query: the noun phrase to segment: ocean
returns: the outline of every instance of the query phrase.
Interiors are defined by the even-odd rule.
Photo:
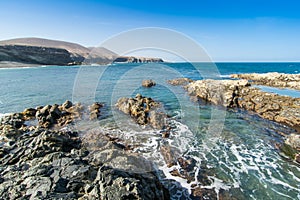
[[[288,127],[265,120],[252,113],[241,110],[227,110],[202,102],[192,102],[183,88],[179,86],[171,86],[165,82],[170,79],[184,77],[190,78],[195,80],[205,78],[228,79],[230,74],[239,73],[259,73],[274,72],[300,74],[300,63],[218,63],[214,64],[206,63],[150,63],[148,64],[115,64],[107,66],[47,66],[27,68],[0,68],[0,114],[20,112],[27,108],[50,104],[61,104],[67,99],[87,105],[95,101],[104,103],[101,120],[96,124],[77,125],[83,130],[96,129],[107,131],[137,143],[143,144],[136,152],[153,161],[163,173],[163,177],[176,180],[189,192],[193,183],[198,184],[205,188],[212,188],[218,193],[221,189],[235,191],[230,189],[238,189],[246,199],[300,199],[300,170],[299,166],[282,155],[276,148],[276,144],[282,142],[281,132],[288,134],[294,131]],[[164,139],[158,136],[157,132],[146,128],[137,127],[132,120],[116,111],[115,104],[118,98],[134,96],[139,93],[162,103],[164,111],[171,117],[171,122],[176,130],[170,138]],[[204,182],[199,181],[189,183],[185,180],[171,175],[165,164],[158,148],[161,142],[167,142],[182,155],[196,160],[195,171],[198,178],[203,171],[208,175],[208,181]],[[141,87],[142,79],[153,79],[158,84],[150,89]],[[299,92],[286,90],[283,95],[292,95],[300,98]],[[239,195],[233,191],[232,195]],[[273,88],[267,88],[270,92]],[[281,92],[275,89],[274,92]]]

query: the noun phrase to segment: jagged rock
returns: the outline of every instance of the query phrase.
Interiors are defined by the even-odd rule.
[[[142,86],[145,87],[151,87],[156,85],[155,81],[151,80],[143,80],[142,82]]]
[[[167,83],[169,83],[169,84],[177,86],[178,85],[186,85],[192,82],[193,82],[193,80],[188,78],[177,78],[179,79],[168,80]]]
[[[239,106],[238,103],[238,99],[240,95],[240,91],[241,89],[250,85],[248,81],[244,80],[235,81],[233,80],[214,80],[209,79],[205,80],[199,80],[191,83],[186,86],[185,87],[190,95],[193,96],[200,98],[217,105],[222,105],[226,107],[232,107]]]
[[[218,199],[218,196],[214,189],[209,189],[198,187],[192,189],[192,199],[194,200],[211,199]]]
[[[97,102],[93,103],[90,107],[89,105],[90,117],[89,116],[90,120],[94,120],[98,118],[100,115],[100,108],[104,107],[103,106],[103,104]]]
[[[37,110],[33,108],[27,108],[29,109],[25,109],[21,114],[23,114],[24,120],[27,120],[34,119],[36,114]]]
[[[149,112],[149,122],[153,128],[159,129],[163,129],[166,128],[167,123],[166,119],[167,121],[167,115],[165,113],[153,110]]]
[[[144,97],[139,94],[137,94],[135,98],[120,98],[116,104],[116,107],[121,111],[126,114],[129,114],[137,123],[141,125],[145,125],[149,124],[154,128],[158,129],[162,129],[166,127],[166,121],[167,115],[163,113],[158,110],[160,104],[156,102],[150,98],[148,98]]]
[[[281,96],[276,94],[264,92],[257,88],[249,87],[250,86],[247,80],[202,80],[200,81],[196,81],[190,84],[185,87],[190,95],[200,98],[213,103],[217,105],[222,105],[226,107],[238,107],[243,108],[250,111],[253,111],[258,114],[263,118],[285,124],[300,131],[300,98],[294,98],[286,96]]]
[[[99,173],[99,186],[100,194],[103,199],[146,199],[168,199],[170,198],[167,191],[164,188],[159,182],[155,175],[150,173],[140,174],[112,169],[105,167],[99,169],[101,173]]]
[[[251,87],[247,80],[200,80],[189,84],[185,87],[190,95],[195,97],[200,98],[218,105],[222,105],[225,107],[239,107],[256,113],[261,117],[273,121],[287,125],[295,129],[299,133],[300,129],[300,98],[294,98],[287,96],[282,96],[272,93],[264,92],[257,88]],[[290,148],[300,149],[300,143],[299,134],[292,134],[287,138],[286,143],[291,146],[291,148],[284,144],[281,149],[285,154],[294,159],[297,151],[290,150],[292,149]],[[267,74],[265,81],[274,80],[274,81],[278,80],[277,73],[275,74]],[[287,80],[285,75],[280,74],[281,79]],[[295,80],[297,79],[293,76],[286,75],[291,79]],[[236,77],[243,77],[242,74]],[[270,82],[271,86],[274,82]],[[262,75],[263,78],[266,75]]]
[[[256,73],[246,74],[232,74],[231,77],[234,78],[245,79],[253,81],[253,84],[263,85],[275,87],[296,89],[300,90],[300,74],[287,74],[275,72],[270,72],[272,73],[264,73],[260,74]]]
[[[15,131],[19,130],[18,137],[13,137],[13,142],[9,141],[0,146],[0,193],[1,199],[113,199],[170,199],[168,190],[163,186],[155,173],[153,172],[152,163],[132,153],[124,151],[117,142],[117,140],[106,135],[93,139],[96,134],[90,134],[90,137],[84,139],[78,138],[78,132],[62,130],[54,130],[38,127],[29,132],[23,131],[19,128],[20,124],[14,122],[18,119],[22,119],[24,115],[14,114],[1,119],[1,124],[0,135],[6,134],[3,127],[9,127],[11,135],[17,135]],[[57,114],[60,106],[56,105],[49,105],[38,109],[38,116],[49,115],[53,112]],[[96,103],[89,108],[94,109],[98,109],[102,106]]]
[[[67,100],[62,104],[62,109],[65,110],[66,110],[74,105],[73,104],[71,101]]]

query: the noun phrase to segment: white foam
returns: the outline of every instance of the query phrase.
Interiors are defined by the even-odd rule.
[[[179,166],[174,166],[170,168],[167,167],[167,165],[165,165],[161,167],[158,168],[163,171],[164,175],[166,176],[165,178],[167,179],[174,180],[181,184],[182,187],[188,190],[188,193],[191,194],[191,183],[187,183],[187,180],[180,177],[171,175],[171,173],[170,173],[172,170],[180,168]]]
[[[13,113],[0,113],[0,119],[6,116],[8,116],[12,114]]]
[[[221,78],[230,78],[230,75],[220,75]]]
[[[219,172],[225,175],[225,179],[217,175],[207,177],[212,181],[209,185],[200,185],[201,187],[215,190],[218,195],[220,189],[228,190],[231,188],[241,188],[242,191],[247,184],[244,179],[245,175],[258,182],[268,189],[274,185],[279,185],[288,190],[295,192],[300,192],[300,189],[290,184],[282,173],[282,167],[280,163],[280,157],[272,150],[272,146],[261,139],[255,138],[256,144],[251,147],[249,147],[242,143],[236,143],[222,139],[222,137],[217,138],[209,135],[202,141],[195,140],[195,136],[186,125],[174,120],[169,121],[175,127],[169,138],[162,138],[160,132],[153,130],[134,131],[134,129],[125,131],[113,128],[109,128],[97,127],[104,130],[99,132],[114,134],[121,139],[128,140],[130,144],[139,144],[133,151],[150,160],[163,172],[166,179],[171,179],[176,181],[190,193],[192,189],[192,184],[199,184],[196,179],[201,171],[201,163],[205,160],[205,166],[210,170]],[[172,167],[168,168],[160,150],[162,144],[167,145],[176,150],[176,154],[183,157],[188,156],[196,160],[196,167],[193,169],[195,173],[195,181],[189,184],[186,179],[176,176],[172,176],[170,172],[175,169],[180,170],[179,164]],[[300,178],[298,174],[300,171],[297,167],[293,168],[287,174],[291,175],[292,179],[299,182]],[[279,196],[286,197],[280,190],[278,193]],[[252,194],[253,198],[257,198],[255,193]]]

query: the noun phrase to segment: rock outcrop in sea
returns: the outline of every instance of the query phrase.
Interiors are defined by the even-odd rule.
[[[154,63],[152,62],[156,63],[165,62],[160,58],[154,58],[144,57],[128,56],[122,56],[118,57],[112,62],[117,63]]]
[[[289,126],[297,131],[296,134],[300,135],[300,98],[294,98],[287,96],[282,96],[272,93],[264,92],[257,88],[251,87],[249,80],[211,80],[201,80],[195,81],[185,86],[185,88],[190,96],[196,99],[195,100],[199,99],[218,105],[229,108],[241,108],[258,114],[260,117],[283,124]],[[295,137],[287,136],[289,138],[287,144],[298,144],[300,137]],[[298,156],[300,152],[293,154],[293,158],[299,162]],[[273,83],[268,84],[273,86]],[[291,142],[292,138],[294,142]]]
[[[152,87],[156,85],[156,82],[150,79],[151,80],[143,80],[142,82],[142,86],[145,87]]]
[[[233,74],[232,73],[231,78],[245,79],[253,82],[251,83],[253,84],[262,85],[274,87],[284,88],[288,88],[300,90],[300,74],[287,74],[275,72],[270,72],[272,73],[264,73],[260,74],[256,73],[244,74]]]
[[[155,101],[151,98],[143,97],[142,95],[138,94],[137,94],[135,98],[120,98],[116,104],[116,107],[121,111],[126,114],[130,115],[139,125],[149,125],[156,129],[163,129],[167,128],[167,116],[164,112],[160,111],[161,105],[157,102]]]
[[[200,80],[189,84],[185,87],[190,95],[196,97],[203,99],[217,105],[221,105],[225,107],[236,107],[243,108],[249,111],[253,111],[263,118],[285,124],[294,128],[299,131],[300,127],[300,98],[294,98],[287,96],[282,96],[272,93],[264,92],[257,88],[250,87],[250,83],[246,80]]]

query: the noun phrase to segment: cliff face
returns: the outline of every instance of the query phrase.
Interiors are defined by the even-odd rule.
[[[51,40],[39,38],[21,38],[9,40],[0,41],[0,62],[11,62],[31,64],[54,65],[62,65],[85,64],[97,63],[100,64],[107,64],[112,62],[117,56],[116,54],[104,48],[87,48],[78,44],[61,41]]]
[[[33,46],[9,45],[7,45],[1,46],[0,44],[0,61],[6,61],[24,63],[36,64],[49,65],[68,65],[77,64],[81,63],[84,59],[84,57],[79,55],[77,56],[72,55],[71,53],[64,49],[56,48],[43,47]]]
[[[119,56],[121,57],[117,57],[114,61],[116,63],[150,63],[154,62],[156,63],[161,62],[165,62],[160,58],[150,58],[142,57],[126,56]]]
[[[20,38],[10,40],[0,41],[0,63],[5,62],[15,63],[19,63],[18,65],[26,64],[49,65],[63,65],[86,64],[109,64],[113,62],[124,63],[138,63],[159,62],[163,62],[163,60],[159,58],[155,58],[135,57],[131,56],[127,57],[120,57],[113,52],[105,48],[101,47],[95,47],[87,48],[78,44],[61,41],[51,40],[39,38]]]

